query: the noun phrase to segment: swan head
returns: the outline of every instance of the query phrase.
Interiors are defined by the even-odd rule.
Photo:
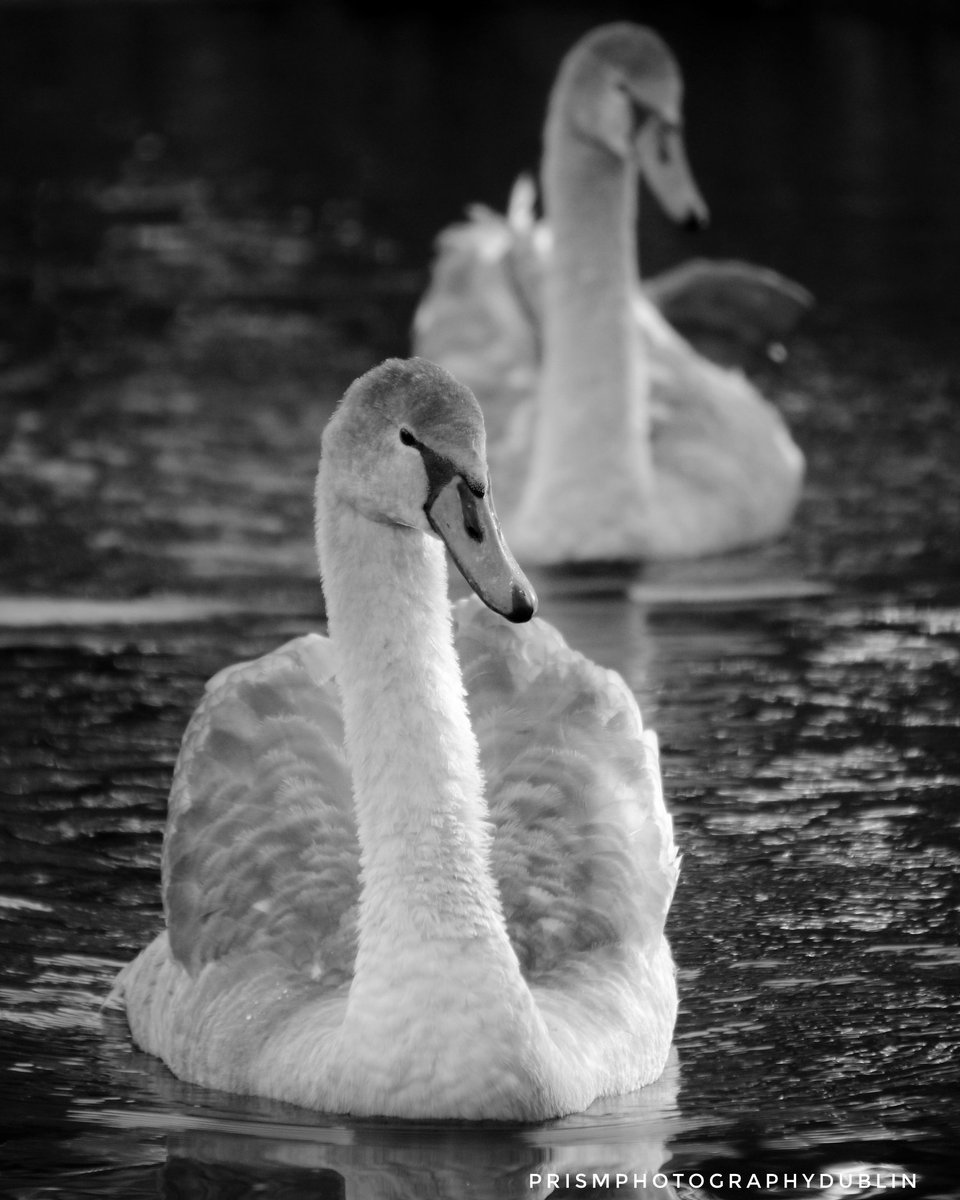
[[[633,163],[669,217],[692,228],[702,228],[708,221],[708,209],[693,179],[687,161],[683,137],[682,106],[683,84],[680,70],[669,48],[652,29],[627,23],[616,23],[597,27],[578,42],[564,59],[555,93],[556,102],[567,110],[578,136],[600,144],[616,156]]]
[[[470,586],[491,609],[515,622],[528,621],[537,610],[537,596],[505,543],[492,501],[481,409],[472,392],[442,368],[423,358],[389,359],[356,380],[346,392],[322,437],[321,475],[337,497],[371,521],[413,529],[441,539]]]

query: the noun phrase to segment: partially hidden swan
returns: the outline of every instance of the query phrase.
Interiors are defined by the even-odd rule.
[[[575,45],[562,63],[548,105],[541,177],[546,225],[533,222],[529,199],[517,193],[507,223],[485,214],[443,238],[433,280],[414,318],[415,351],[447,367],[475,391],[487,419],[491,461],[508,539],[522,558],[532,563],[689,558],[730,551],[775,538],[788,525],[801,493],[804,460],[779,414],[740,371],[723,368],[698,353],[667,321],[640,285],[636,241],[639,175],[672,218],[696,225],[707,211],[688,170],[682,140],[680,71],[664,42],[650,29],[622,23],[597,28]],[[691,263],[660,283],[656,295],[668,311],[702,312],[711,295],[736,279],[745,304],[779,314],[773,322],[787,328],[810,297],[775,274],[734,263],[713,269]]]
[[[555,628],[533,617],[537,599],[503,542],[491,500],[481,411],[471,392],[434,363],[390,360],[353,383],[325,430],[316,492],[318,545],[330,636],[308,635],[215,676],[185,735],[171,791],[162,865],[166,928],[118,977],[111,998],[125,1006],[134,1041],[184,1079],[231,1092],[261,1094],[323,1111],[400,1117],[536,1120],[583,1109],[599,1096],[627,1093],[657,1078],[666,1062],[676,1013],[675,973],[664,929],[679,866],[663,798],[655,734],[644,730],[635,700],[621,677],[569,649]],[[449,607],[444,543],[478,596]]]

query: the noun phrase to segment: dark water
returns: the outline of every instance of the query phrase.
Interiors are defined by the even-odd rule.
[[[4,153],[0,360],[0,503],[4,580],[0,604],[0,948],[0,1195],[15,1197],[424,1197],[636,1194],[634,1174],[678,1196],[870,1194],[906,1172],[906,1195],[957,1196],[960,712],[960,430],[958,420],[960,34],[949,5],[738,5],[498,7],[456,17],[302,4],[0,6],[0,132]],[[613,15],[645,18],[665,32],[687,71],[690,155],[715,220],[696,245],[645,212],[643,259],[652,270],[693,253],[749,257],[791,274],[815,290],[820,304],[781,364],[748,364],[788,418],[810,464],[805,499],[789,537],[757,554],[684,572],[652,572],[636,600],[548,590],[543,612],[580,648],[623,671],[661,737],[664,773],[685,863],[669,926],[682,982],[676,1061],[655,1088],[558,1123],[528,1129],[347,1122],[186,1086],[130,1046],[122,1020],[99,1012],[114,973],[159,927],[159,856],[167,787],[183,727],[210,673],[320,622],[310,535],[312,478],[322,423],[347,381],[386,353],[402,352],[433,232],[473,198],[500,204],[516,171],[534,163],[544,93],[559,54],[590,24]],[[773,602],[681,603],[691,582],[816,581],[830,589]]]

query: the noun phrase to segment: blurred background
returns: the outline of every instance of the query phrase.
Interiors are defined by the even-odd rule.
[[[256,387],[310,390],[321,408],[363,367],[408,349],[409,320],[426,281],[434,236],[476,200],[502,210],[517,173],[536,171],[545,98],[560,58],[581,33],[602,20],[628,18],[655,25],[674,49],[687,79],[688,153],[714,218],[708,232],[695,237],[672,227],[652,203],[641,214],[641,264],[645,276],[694,255],[744,258],[779,270],[812,290],[818,306],[803,330],[816,361],[777,381],[788,419],[806,419],[814,373],[835,370],[812,418],[856,421],[845,393],[877,375],[904,391],[903,404],[928,403],[956,362],[960,158],[954,145],[960,107],[960,20],[948,0],[859,4],[834,0],[575,5],[496,4],[447,11],[428,6],[292,2],[8,2],[0,4],[0,376],[7,453],[0,458],[10,590],[102,591],[152,586],[149,562],[136,562],[132,577],[59,502],[66,486],[75,510],[104,479],[105,454],[123,474],[133,431],[118,431],[119,446],[97,448],[107,429],[172,380],[206,379],[202,397],[155,398],[159,409],[201,403],[189,422],[195,434],[225,381],[240,422],[261,406]],[[101,389],[147,370],[129,403]],[[121,512],[99,539],[124,538]],[[137,476],[158,464],[140,457]]]
[[[270,0],[0,0],[0,821],[0,1093],[8,1132],[0,1160],[2,1196],[532,1195],[526,1175],[550,1164],[821,1169],[867,1164],[918,1171],[916,1195],[955,1196],[958,955],[960,547],[960,10],[951,0],[725,0],[427,6]],[[640,263],[646,276],[695,256],[736,257],[774,268],[812,290],[817,303],[783,353],[749,355],[742,363],[784,415],[809,464],[804,500],[787,537],[748,556],[748,574],[815,581],[822,591],[775,604],[654,605],[566,596],[543,610],[578,647],[624,672],[659,736],[685,870],[669,926],[681,976],[680,1071],[633,1110],[521,1135],[371,1129],[187,1088],[131,1049],[122,1025],[104,1029],[99,1009],[114,973],[160,926],[159,859],[167,788],[181,733],[209,674],[318,624],[322,613],[312,546],[312,483],[323,422],[350,379],[388,354],[404,354],[438,231],[478,201],[502,210],[517,173],[536,170],[545,100],[560,58],[587,28],[616,18],[654,25],[674,50],[686,78],[687,152],[713,220],[698,236],[672,228],[651,203],[642,205]]]
[[[960,159],[954,141],[960,110],[959,19],[949,0],[863,3],[830,0],[580,4],[491,4],[476,8],[294,2],[107,2],[8,0],[0,5],[0,353],[4,541],[10,590],[92,592],[153,586],[150,562],[120,563],[103,541],[124,545],[123,511],[98,536],[63,508],[63,488],[76,514],[104,479],[105,455],[115,476],[131,463],[131,407],[201,404],[190,420],[194,437],[225,381],[240,423],[261,406],[256,387],[308,391],[327,406],[354,374],[386,355],[407,352],[410,317],[425,283],[435,235],[476,200],[502,210],[517,173],[537,170],[544,102],[560,57],[583,31],[602,20],[628,18],[655,25],[672,46],[686,75],[687,149],[713,216],[710,230],[696,237],[672,228],[653,203],[641,213],[641,264],[646,275],[695,255],[742,258],[780,270],[812,290],[818,306],[803,330],[816,361],[776,382],[792,422],[806,419],[813,373],[837,369],[813,417],[855,420],[845,392],[877,374],[904,391],[903,404],[928,403],[956,362]],[[158,399],[173,372],[182,380],[205,378],[204,392]],[[144,371],[138,397],[117,399],[118,381]],[[137,475],[157,469],[156,455],[136,460]],[[156,504],[169,484],[156,480]],[[791,397],[794,378],[808,385]]]

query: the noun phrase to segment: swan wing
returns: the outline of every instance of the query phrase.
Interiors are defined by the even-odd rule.
[[[172,785],[163,855],[163,894],[172,957],[195,976],[204,965],[238,951],[248,955],[267,950],[313,979],[333,985],[352,975],[356,941],[356,908],[359,890],[359,852],[352,807],[351,782],[343,745],[343,729],[329,640],[308,634],[261,658],[225,669],[212,679],[184,737]]]
[[[506,216],[478,204],[468,210],[468,220],[448,227],[438,235],[429,285],[416,311],[413,324],[413,352],[443,366],[474,391],[484,411],[488,445],[492,451],[508,437],[515,407],[533,396],[540,367],[541,351],[541,292],[544,251],[543,226],[533,218],[534,188],[529,178],[522,177],[515,184]]]
[[[548,224],[534,217],[535,184],[523,175],[515,183],[505,216],[479,204],[470,208],[467,221],[450,226],[439,234],[429,286],[414,316],[413,352],[443,365],[475,392],[484,410],[491,446],[507,435],[514,407],[535,395],[542,357],[542,280],[552,248]],[[725,361],[734,345],[752,353],[789,337],[815,301],[805,287],[772,269],[742,261],[695,258],[644,280],[639,295],[649,299],[672,326],[689,337],[707,339],[702,351]],[[710,344],[709,338],[722,339],[720,348]]]
[[[771,269],[736,260],[693,259],[644,281],[644,291],[671,324],[689,336],[704,333],[732,339],[751,349],[760,349],[789,335],[814,303],[811,293],[801,285]]]
[[[805,461],[777,407],[766,399],[741,369],[727,368],[698,353],[647,298],[637,296],[633,312],[647,351],[650,370],[649,404],[652,446],[657,477],[657,502],[664,517],[651,523],[663,540],[656,549],[660,556],[718,553],[762,542],[781,533],[790,521],[801,496]]]
[[[651,954],[659,950],[679,868],[671,821],[664,804],[656,736],[643,728],[637,703],[622,677],[571,650],[553,627],[541,620],[515,626],[499,620],[471,599],[456,606],[457,643],[486,779],[490,816],[495,828],[492,855],[511,938],[527,975],[535,979],[561,966],[573,956],[607,945],[632,944]]]

